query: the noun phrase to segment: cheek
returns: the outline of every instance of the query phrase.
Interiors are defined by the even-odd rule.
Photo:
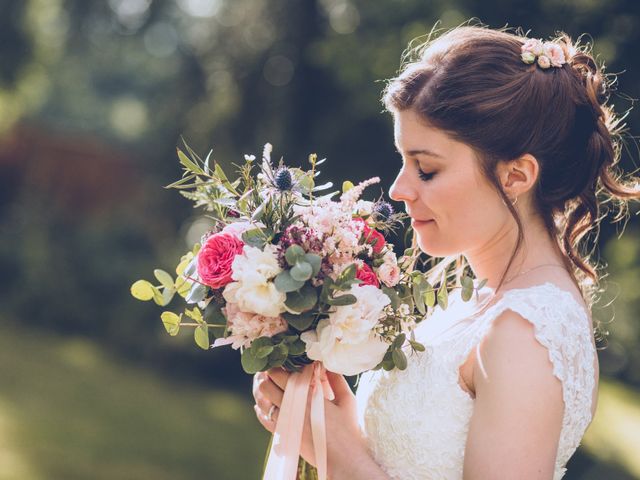
[[[504,219],[505,211],[499,208],[501,204],[495,193],[487,188],[482,188],[472,177],[467,181],[462,181],[461,176],[457,176],[454,182],[447,181],[435,182],[430,186],[428,182],[423,188],[421,194],[422,201],[431,211],[436,219],[435,223],[423,225],[417,230],[419,247],[427,254],[439,257],[458,254],[485,242],[492,232],[499,228]]]

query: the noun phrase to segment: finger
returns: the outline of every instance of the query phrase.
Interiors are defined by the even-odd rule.
[[[255,374],[254,374],[252,387],[252,391],[254,398],[257,398],[259,385],[266,379],[268,378],[265,372],[259,372]]]
[[[272,380],[268,379],[260,383],[258,387],[258,392],[272,404],[274,404],[278,407],[280,407],[283,399],[284,393]]]
[[[338,403],[345,398],[347,398],[353,394],[350,388],[348,383],[343,375],[328,371],[327,372],[327,376],[330,384],[335,396],[335,402]]]
[[[275,418],[277,414],[275,411],[273,415],[274,420],[270,421],[265,414],[264,415],[257,405],[254,405],[254,409],[256,413],[256,417],[263,427],[271,433],[274,433],[275,429]]]
[[[285,389],[290,373],[281,368],[272,368],[266,372],[269,378],[282,390]]]

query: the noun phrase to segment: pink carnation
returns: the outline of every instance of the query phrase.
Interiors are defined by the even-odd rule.
[[[223,310],[226,317],[229,330],[232,333],[228,337],[215,340],[213,346],[217,347],[222,345],[231,344],[233,349],[237,349],[241,346],[245,348],[249,347],[252,341],[262,336],[271,337],[288,329],[287,323],[282,317],[269,317],[253,313],[244,312],[239,309],[237,304],[231,303],[227,303]]]
[[[219,233],[208,237],[198,254],[197,265],[198,274],[202,283],[216,289],[223,287],[232,281],[232,264],[235,257],[242,252],[244,243],[231,233]]]

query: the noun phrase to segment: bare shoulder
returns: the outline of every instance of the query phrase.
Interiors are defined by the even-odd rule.
[[[537,341],[533,323],[512,310],[506,310],[493,320],[491,327],[476,350],[477,357],[474,363],[473,378],[476,397],[465,454],[465,470],[477,472],[474,478],[552,478],[562,424],[564,406],[561,381],[554,375],[547,348]]]
[[[494,319],[488,332],[479,345],[476,353],[477,357],[475,362],[473,376],[476,395],[480,396],[484,393],[492,393],[496,389],[504,386],[516,396],[520,391],[535,394],[534,390],[541,388],[548,394],[555,392],[560,394],[559,401],[562,393],[560,380],[553,374],[553,368],[547,347],[541,344],[536,337],[534,324],[515,311],[507,309]]]

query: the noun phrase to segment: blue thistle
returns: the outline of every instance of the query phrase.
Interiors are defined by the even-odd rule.
[[[376,216],[382,220],[386,220],[390,218],[394,211],[393,207],[389,203],[384,201],[380,201],[375,204],[373,208],[373,212]]]
[[[284,191],[291,190],[293,183],[292,175],[289,169],[285,167],[280,167],[276,172],[274,176],[274,184],[279,190]]]

